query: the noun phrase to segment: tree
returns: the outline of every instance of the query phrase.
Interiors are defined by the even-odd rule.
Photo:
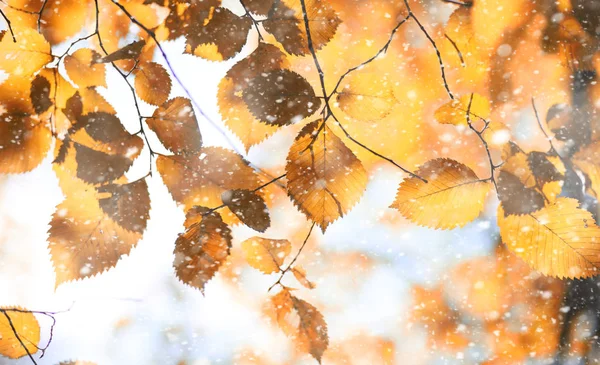
[[[459,0],[376,2],[309,0],[241,0],[230,3],[217,0],[89,0],[85,1],[5,0],[0,5],[7,29],[0,34],[0,68],[7,76],[0,85],[0,174],[17,174],[34,170],[49,154],[64,197],[51,218],[47,244],[56,275],[56,286],[98,275],[118,265],[144,235],[150,215],[149,179],[161,179],[173,199],[186,211],[185,230],[175,241],[173,268],[179,281],[204,293],[206,285],[225,266],[235,242],[231,227],[242,224],[263,235],[271,225],[272,197],[283,192],[310,223],[307,232],[297,243],[290,237],[255,236],[240,243],[248,265],[266,274],[280,273],[269,290],[276,289],[267,306],[274,321],[299,349],[320,363],[329,346],[328,326],[322,313],[281,280],[289,273],[307,290],[316,287],[299,259],[314,231],[326,232],[335,222],[347,215],[362,198],[376,163],[390,164],[405,174],[391,207],[412,224],[445,231],[464,226],[486,213],[485,208],[496,203],[500,241],[494,256],[468,262],[452,271],[491,283],[485,294],[469,292],[474,283],[464,284],[468,305],[454,309],[443,288],[415,288],[415,319],[435,329],[430,343],[460,350],[470,343],[461,320],[467,315],[496,337],[488,363],[520,363],[529,357],[566,359],[569,349],[580,347],[578,356],[588,357],[600,348],[592,337],[579,338],[572,332],[586,310],[595,309],[596,299],[582,299],[581,289],[593,285],[600,265],[600,229],[596,223],[599,136],[595,97],[600,8],[592,1]],[[183,38],[187,54],[215,62],[234,61],[217,88],[219,112],[231,134],[223,131],[188,90],[180,72],[173,67],[163,43]],[[34,314],[53,315],[10,307],[2,309],[5,319],[0,354],[13,358],[28,356],[35,364],[40,329]],[[284,169],[275,173],[247,161],[249,151],[280,130],[295,131],[293,143],[275,151],[286,158]],[[113,89],[106,75],[120,76],[137,115],[138,130],[129,132],[100,91]],[[522,322],[551,334],[541,342],[536,332],[514,333],[499,313],[520,304],[530,307]],[[207,120],[228,138],[237,136],[246,150],[206,146],[197,119]],[[525,110],[537,132],[528,140],[522,136],[516,110]],[[388,30],[374,42],[359,34],[357,43],[346,47],[365,24],[378,32],[383,25]],[[145,174],[132,179],[127,172],[139,161],[149,164]],[[453,12],[442,23],[434,10],[441,6]],[[154,106],[153,115],[144,115],[142,105]],[[561,313],[564,304],[576,310]],[[537,110],[547,111],[543,121]],[[523,283],[515,273],[528,277]]]

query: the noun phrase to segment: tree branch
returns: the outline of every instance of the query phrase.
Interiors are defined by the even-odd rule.
[[[7,24],[8,29],[12,37],[14,43],[16,43],[16,38],[12,28],[10,20],[8,18],[2,10],[1,8],[0,10],[0,15],[3,17]]]
[[[498,191],[497,183],[495,179],[495,171],[499,166],[495,165],[492,158],[488,143],[483,136],[484,131],[488,128],[489,122],[484,120],[485,124],[481,131],[478,130],[473,126],[470,118],[471,112],[470,112],[472,104],[474,94],[471,93],[468,106],[466,113],[466,119],[469,127],[472,131],[476,133],[486,151],[489,162],[490,168],[490,176],[487,180],[491,181],[494,185],[496,191]]]
[[[8,314],[5,309],[0,309],[0,313],[1,311],[7,319],[10,326],[16,338],[26,352],[33,364],[37,365],[37,363],[33,357],[31,353],[22,340],[15,327],[12,321],[12,320]]]
[[[534,98],[532,96],[531,101],[532,105],[537,122],[540,129],[546,138],[550,145],[550,148],[553,153],[560,157],[557,150],[553,144],[552,139],[548,134],[544,128],[538,113],[538,111],[536,107]]]
[[[283,286],[281,283],[281,281],[287,272],[291,269],[293,265],[297,260],[302,252],[312,233],[314,227],[315,227],[316,223],[314,221],[311,226],[307,235],[298,251],[288,266],[284,269],[282,270],[280,267],[280,272],[281,272],[280,276],[276,282],[270,287],[269,286],[268,292],[269,292],[277,285]]]

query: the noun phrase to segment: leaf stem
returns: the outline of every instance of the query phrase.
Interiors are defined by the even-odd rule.
[[[282,270],[280,266],[280,272],[281,272],[280,276],[276,282],[270,287],[269,286],[268,292],[269,292],[277,285],[284,287],[281,283],[281,281],[287,272],[291,269],[293,265],[297,260],[302,252],[311,235],[314,228],[316,224],[314,221],[311,226],[307,235],[298,251],[292,260],[286,268]]]
[[[483,136],[484,131],[488,128],[489,122],[481,118],[485,123],[484,127],[480,130],[477,130],[473,125],[470,117],[471,113],[471,108],[474,94],[471,93],[466,113],[466,117],[467,123],[470,129],[477,135],[481,142],[486,152],[488,159],[490,167],[490,176],[487,180],[491,180],[497,192],[498,190],[497,183],[495,177],[495,171],[500,165],[495,165],[492,158],[488,143]]]

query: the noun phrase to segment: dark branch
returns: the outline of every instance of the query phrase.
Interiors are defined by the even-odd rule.
[[[279,268],[280,272],[281,272],[280,276],[276,282],[270,287],[269,287],[268,291],[271,291],[276,285],[280,285],[283,287],[281,283],[281,281],[285,275],[292,267],[299,257],[308,241],[316,224],[314,221],[311,226],[307,235],[298,251],[288,266],[284,269]]]
[[[560,157],[557,150],[553,144],[552,139],[548,134],[543,126],[543,125],[539,116],[538,111],[536,107],[534,98],[532,96],[531,101],[532,105],[537,122],[540,129],[546,138],[550,145],[550,148],[553,153]]]
[[[313,44],[312,39],[307,11],[305,0],[300,0],[301,6],[302,8],[304,24],[307,36],[307,45],[309,49],[313,59],[319,75],[319,78],[322,89],[322,92],[325,97],[325,102],[327,106],[327,109],[329,109],[328,104],[328,100],[327,93],[325,85],[324,77],[324,73],[320,64]]]
[[[3,17],[7,24],[8,29],[12,37],[14,43],[16,43],[16,38],[12,28],[10,20],[8,18],[2,10],[0,8],[0,15]]]
[[[464,59],[462,53],[455,42],[445,33],[444,34],[445,38],[450,42],[456,51],[460,60],[461,64],[462,68],[466,67],[466,64]]]
[[[16,338],[26,352],[32,363],[37,365],[37,363],[33,357],[31,353],[22,340],[15,327],[11,319],[6,310],[2,309],[0,309],[0,313],[1,311],[7,319],[10,326]]]
[[[470,118],[471,114],[471,108],[474,94],[471,93],[468,106],[466,113],[466,118],[469,128],[477,135],[486,151],[489,162],[490,168],[490,176],[487,180],[491,181],[494,185],[496,191],[498,191],[497,183],[495,179],[495,171],[500,165],[495,165],[492,158],[488,143],[483,136],[483,134],[488,127],[489,122],[484,120],[485,124],[481,130],[477,130],[473,125]]]

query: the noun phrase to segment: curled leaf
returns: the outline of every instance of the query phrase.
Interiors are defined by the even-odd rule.
[[[113,62],[115,61],[127,59],[138,59],[144,46],[147,42],[143,39],[133,42],[122,48],[98,60],[98,62],[105,63]]]

